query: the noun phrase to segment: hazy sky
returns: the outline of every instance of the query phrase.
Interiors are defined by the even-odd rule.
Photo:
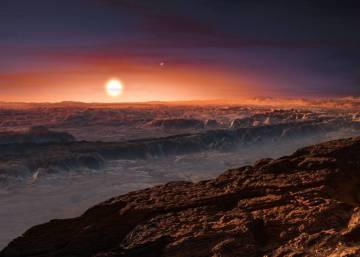
[[[91,101],[131,101],[229,98],[247,96],[329,97],[338,96],[360,96],[360,1],[310,0],[295,1],[246,0],[90,0],[1,0],[0,5],[0,100],[11,101],[59,101],[68,100]],[[111,98],[104,93],[104,83],[111,78],[121,79],[125,86],[124,94],[117,98]]]

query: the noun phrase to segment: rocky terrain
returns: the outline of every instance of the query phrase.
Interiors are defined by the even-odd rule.
[[[78,216],[86,209],[113,196],[147,188],[172,181],[183,181],[196,182],[217,177],[221,171],[252,164],[260,158],[279,158],[307,145],[347,137],[355,137],[360,135],[359,110],[351,107],[327,108],[312,106],[253,105],[217,103],[155,103],[133,104],[90,104],[70,102],[54,104],[0,103],[0,249],[4,248],[11,240],[33,225],[43,223],[53,218],[61,219]]]
[[[67,102],[55,104],[30,104],[0,103],[0,131],[23,131],[33,126],[42,126],[52,130],[70,133],[79,140],[94,141],[122,141],[132,139],[150,138],[205,131],[211,129],[231,129],[300,122],[310,122],[338,119],[359,123],[359,108],[349,106],[346,110],[340,103],[337,108],[322,108],[318,105],[301,106],[297,108],[265,105],[264,106],[231,104],[187,104],[155,103],[133,104],[91,104]],[[353,100],[354,103],[359,103]]]
[[[28,131],[22,132],[0,132],[0,145],[18,144],[45,143],[65,143],[74,142],[75,138],[70,134],[65,132],[61,132],[51,131],[45,127],[41,126],[32,126]]]
[[[0,257],[49,257],[56,256],[69,257],[82,256],[111,257],[115,256],[158,257],[162,256],[183,257],[282,256],[333,256],[360,256],[360,196],[359,192],[360,178],[360,137],[329,142],[304,148],[291,155],[276,159],[263,159],[253,165],[227,171],[216,179],[196,183],[186,182],[176,182],[116,197],[93,207],[77,218],[51,221],[45,224],[33,227],[22,236],[14,240],[0,253]]]
[[[212,150],[217,151],[235,151],[239,148],[253,147],[258,144],[281,143],[294,143],[305,139],[311,142],[318,142],[329,133],[338,131],[342,129],[351,129],[356,132],[360,130],[360,124],[356,122],[351,122],[341,119],[282,123],[273,125],[263,125],[232,129],[220,129],[155,138],[148,138],[116,142],[102,142],[76,141],[74,137],[67,133],[49,131],[43,127],[33,127],[27,132],[3,132],[0,136],[0,186],[8,183],[8,178],[37,176],[41,173],[58,173],[83,167],[94,170],[98,170],[103,167],[106,160],[133,159],[141,159],[163,157],[174,155],[180,155]]]
[[[204,128],[205,126],[204,122],[200,120],[194,119],[164,119],[162,120],[154,120],[150,122],[147,126],[167,129],[186,129],[193,128],[197,129]]]

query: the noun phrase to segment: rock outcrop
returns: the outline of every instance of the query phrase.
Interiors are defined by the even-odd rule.
[[[41,143],[39,144],[46,143],[65,143],[74,142],[75,138],[71,135],[65,132],[58,132],[49,130],[43,126],[34,126],[29,128],[29,130],[25,132],[0,132],[0,145],[15,144],[25,144],[36,143],[34,144]]]
[[[227,171],[216,179],[197,183],[183,182],[176,182],[116,197],[87,210],[82,216],[73,219],[53,220],[46,224],[33,227],[22,236],[14,240],[0,253],[0,257],[78,257],[87,256],[106,257],[124,256],[149,257],[206,257],[297,256],[360,256],[360,138],[354,138],[328,142],[298,150],[292,155],[275,160],[265,159],[258,161],[255,165]]]

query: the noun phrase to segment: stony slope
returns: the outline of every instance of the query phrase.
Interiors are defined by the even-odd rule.
[[[64,220],[54,220],[46,224],[31,228],[23,236],[16,239],[0,253],[1,257],[29,256],[36,257],[49,257],[58,256],[73,257],[80,256],[113,257],[117,256],[130,257],[176,257],[289,256],[360,256],[360,177],[360,138],[328,142],[299,150],[292,155],[275,160],[268,159],[259,161],[255,165],[228,171],[216,179],[197,183],[179,182],[131,193],[111,199],[88,210],[80,217]]]

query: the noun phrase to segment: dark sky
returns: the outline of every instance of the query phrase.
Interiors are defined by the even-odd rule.
[[[0,5],[0,100],[13,101],[60,101],[64,100],[109,101],[103,90],[104,83],[110,78],[120,78],[125,85],[124,95],[118,101],[167,100],[222,98],[248,96],[327,97],[360,96],[360,1],[310,0],[296,1],[218,0],[30,0],[1,0]]]

